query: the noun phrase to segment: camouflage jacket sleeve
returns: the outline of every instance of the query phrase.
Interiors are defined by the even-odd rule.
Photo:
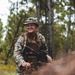
[[[48,49],[45,38],[42,34],[39,34],[41,45],[41,49],[46,51],[48,54]]]
[[[25,62],[21,53],[22,52],[22,48],[21,44],[23,44],[24,38],[21,36],[19,36],[19,37],[16,43],[15,42],[14,54],[15,62],[16,62],[19,67],[23,61],[24,62]]]

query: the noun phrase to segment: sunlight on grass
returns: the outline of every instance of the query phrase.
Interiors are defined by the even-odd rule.
[[[16,75],[16,66],[14,65],[8,65],[0,64],[0,75]]]
[[[16,72],[10,71],[1,71],[0,69],[0,75],[16,75]]]

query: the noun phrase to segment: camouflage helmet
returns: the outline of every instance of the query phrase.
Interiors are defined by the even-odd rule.
[[[27,22],[23,23],[24,25],[33,24],[37,26],[38,28],[39,26],[39,25],[37,21],[37,18],[31,17],[30,17],[25,21]]]

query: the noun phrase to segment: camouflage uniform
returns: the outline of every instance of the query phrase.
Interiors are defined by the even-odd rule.
[[[15,58],[16,65],[17,64],[18,68],[17,67],[18,75],[29,75],[29,74],[27,74],[27,72],[25,68],[24,69],[21,69],[21,62],[25,62],[24,58],[23,57],[21,53],[22,52],[22,46],[21,45],[24,45],[24,41],[25,41],[24,37],[25,35],[21,35],[21,36],[19,36],[18,40],[17,40],[17,42],[15,43],[15,49],[14,49],[14,58]],[[36,33],[38,37],[39,43],[37,42],[39,45],[38,47],[41,46],[42,43],[44,45],[44,47],[47,53],[47,48],[45,43],[45,39],[44,36],[41,34],[40,33]],[[33,44],[29,45],[30,47],[34,48],[35,51],[35,48],[37,49],[40,49],[35,47],[35,48],[31,46],[33,46]],[[28,45],[26,41],[26,45]],[[35,39],[32,40],[35,41]],[[32,41],[29,40],[32,43]],[[34,44],[35,42],[33,42]],[[31,72],[30,75],[31,75]],[[27,36],[28,36],[28,35]],[[28,38],[27,38],[28,39]],[[27,40],[26,40],[27,41]],[[23,73],[24,72],[24,73]]]

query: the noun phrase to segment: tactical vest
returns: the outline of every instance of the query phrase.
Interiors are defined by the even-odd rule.
[[[39,33],[35,33],[34,36],[31,35],[27,33],[23,33],[24,41],[24,46],[27,46],[31,48],[36,51],[40,50],[40,43],[41,45],[39,38]],[[38,60],[35,59],[37,59],[36,55],[32,54],[34,53],[31,54],[31,51],[29,55],[24,54],[26,55],[22,56],[24,57],[25,61],[31,62],[32,60],[33,62]]]
[[[35,33],[34,36],[31,35],[27,33],[23,33],[24,41],[24,46],[28,46],[34,49],[35,50],[39,50],[41,42],[40,43],[39,37],[39,33]]]

